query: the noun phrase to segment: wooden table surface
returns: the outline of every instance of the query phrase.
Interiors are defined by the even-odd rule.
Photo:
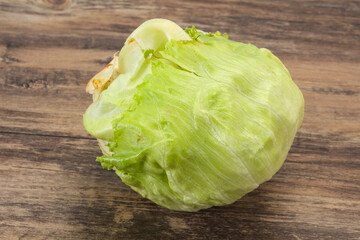
[[[252,0],[242,1],[166,1],[36,0],[0,1],[0,219],[0,239],[295,239],[360,239],[360,1],[289,1],[285,0],[269,1]],[[268,48],[281,58],[303,93],[306,104],[304,121],[283,167],[273,178],[232,205],[212,208],[194,213],[170,211],[143,198],[121,182],[114,172],[102,169],[95,157],[101,154],[95,139],[86,133],[82,124],[82,115],[92,99],[85,91],[85,85],[92,76],[106,65],[115,51],[121,48],[127,36],[142,22],[155,17],[171,19],[183,27],[196,26],[202,30],[227,32],[232,39]]]

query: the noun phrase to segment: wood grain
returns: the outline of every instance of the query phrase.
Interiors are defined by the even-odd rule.
[[[0,239],[257,239],[360,239],[360,17],[360,1],[280,1],[237,1],[233,0],[215,1],[123,1],[47,0],[0,1]],[[127,35],[142,22],[153,17],[169,18],[185,28],[194,25],[203,30],[227,32],[232,39],[271,49],[285,64],[303,93],[306,102],[304,122],[295,140],[284,166],[271,180],[232,205],[212,208],[195,213],[186,213],[167,210],[143,198],[122,183],[113,172],[102,169],[95,159],[100,153],[96,140],[86,133],[82,125],[82,115],[92,98],[84,92],[87,81],[109,61],[113,53],[121,48]]]

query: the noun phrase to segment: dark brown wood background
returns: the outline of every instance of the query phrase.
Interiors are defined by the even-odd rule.
[[[289,1],[285,0],[269,1],[252,0],[242,1],[227,0],[219,1],[135,1],[35,0],[0,1],[0,239],[295,239],[360,239],[360,1]],[[306,105],[304,122],[283,167],[271,180],[232,205],[212,208],[195,213],[170,211],[144,199],[121,182],[114,172],[102,169],[94,158],[101,154],[95,139],[86,133],[82,124],[82,114],[91,102],[91,96],[85,93],[85,85],[92,76],[106,65],[113,53],[121,48],[126,37],[142,22],[155,17],[169,18],[184,27],[195,25],[202,30],[227,32],[232,39],[268,48],[281,58],[304,94]]]

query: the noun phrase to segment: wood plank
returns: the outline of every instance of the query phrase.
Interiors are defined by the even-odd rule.
[[[199,239],[217,239],[232,236],[243,236],[257,238],[266,236],[270,239],[292,239],[296,236],[301,239],[326,238],[352,239],[358,236],[358,222],[347,219],[356,219],[360,215],[359,200],[360,182],[358,178],[360,171],[347,164],[322,165],[315,162],[327,161],[328,156],[319,153],[312,161],[303,161],[304,154],[291,153],[282,169],[274,178],[232,205],[213,208],[195,213],[186,213],[167,210],[143,198],[122,183],[113,172],[101,169],[100,164],[94,161],[94,156],[100,154],[95,140],[61,137],[2,133],[0,139],[0,150],[2,154],[2,163],[0,167],[1,195],[1,215],[0,234],[8,239],[26,233],[26,238],[37,238],[40,234],[45,239],[62,237],[68,239],[125,238],[141,238],[145,236],[151,239],[185,237]],[[207,228],[206,232],[198,231]],[[301,147],[298,142],[295,147]]]
[[[87,82],[97,71],[101,70],[111,57],[114,52],[110,51],[103,52],[96,50],[89,49],[47,48],[22,48],[23,52],[17,50],[11,51],[8,57],[19,59],[10,63],[0,63],[0,88],[4,90],[0,97],[0,111],[4,116],[0,121],[0,131],[6,131],[31,132],[51,134],[51,133],[69,136],[88,136],[82,125],[82,115],[91,101],[91,96],[85,93],[85,87]],[[323,131],[336,127],[335,131],[354,131],[359,132],[358,121],[360,114],[360,70],[357,63],[311,62],[295,60],[288,60],[285,57],[284,61],[292,75],[294,81],[298,84],[304,95],[306,102],[306,112],[302,129],[315,129]],[[47,57],[55,51],[58,57]],[[36,54],[38,57],[36,62],[31,60]],[[29,121],[33,124],[23,124]]]
[[[160,1],[161,8],[157,8],[152,1],[132,1],[127,3],[114,0],[105,2],[101,1],[77,1],[70,4],[56,4],[70,1],[43,1],[49,4],[44,4],[40,1],[18,1],[10,3],[2,0],[0,4],[2,11],[0,15],[0,21],[6,21],[0,31],[0,44],[10,47],[33,46],[62,46],[82,48],[119,49],[130,32],[147,19],[161,17],[175,21],[183,27],[190,27],[194,25],[206,31],[218,31],[227,32],[235,40],[245,42],[251,42],[258,46],[270,48],[278,54],[292,55],[297,58],[344,60],[359,61],[360,42],[358,41],[360,34],[358,23],[358,14],[360,6],[359,1],[307,1],[303,3],[283,0],[274,2],[270,1],[210,1],[172,1],[168,3]],[[67,6],[62,9],[61,5]]]

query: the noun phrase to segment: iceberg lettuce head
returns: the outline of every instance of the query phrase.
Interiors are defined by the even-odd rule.
[[[114,170],[124,183],[143,196],[162,206],[175,210],[192,211],[232,203],[271,178],[281,167],[293,142],[296,133],[302,123],[304,112],[304,100],[301,92],[292,80],[286,68],[279,59],[266,49],[230,40],[226,34],[208,33],[192,28],[184,30],[171,21],[162,19],[153,19],[142,24],[129,36],[120,52],[115,54],[113,59],[104,70],[99,73],[88,83],[87,91],[93,94],[93,101],[82,118],[87,131],[98,140],[104,155],[97,158],[104,168]]]

